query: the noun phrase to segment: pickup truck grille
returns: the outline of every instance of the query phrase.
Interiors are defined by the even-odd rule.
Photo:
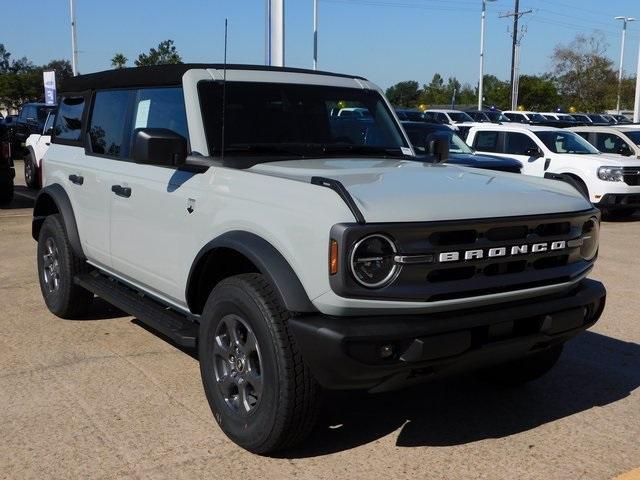
[[[432,260],[419,263],[404,262],[394,282],[381,289],[367,289],[359,286],[346,270],[331,278],[332,289],[341,296],[420,301],[437,301],[477,296],[518,290],[567,282],[587,271],[592,263],[582,259],[577,241],[581,238],[583,225],[597,212],[592,210],[580,213],[500,219],[473,220],[466,222],[434,222],[415,224],[385,224],[342,227],[342,231],[332,231],[332,238],[341,237],[341,242],[346,249],[364,235],[382,232],[395,240],[399,254],[408,258],[415,255]]]
[[[636,186],[640,185],[640,168],[636,167],[623,167],[623,174],[624,182],[628,185],[632,186]]]

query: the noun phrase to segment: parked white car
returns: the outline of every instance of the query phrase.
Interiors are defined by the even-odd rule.
[[[587,126],[573,127],[569,129],[584,138],[597,148],[601,153],[621,155],[627,157],[633,156],[640,159],[640,125],[621,125],[619,126]]]
[[[537,112],[527,111],[503,111],[503,114],[513,122],[518,123],[523,123],[525,124],[533,122],[545,122],[549,120],[543,116],[543,115]]]
[[[42,159],[49,148],[51,141],[51,136],[55,118],[55,112],[50,112],[47,117],[42,132],[38,134],[31,134],[27,139],[25,143],[28,152],[24,159],[24,176],[27,187],[32,188],[40,188],[41,184],[41,163]]]
[[[558,112],[540,112],[540,114],[549,120],[573,121],[577,121],[576,120],[572,115],[566,113]]]
[[[619,156],[602,154],[596,148],[575,132],[544,126],[514,125],[488,125],[472,128],[467,138],[467,143],[479,152],[514,158],[523,162],[522,174],[561,179],[576,183],[578,188],[599,208],[613,216],[627,216],[633,214],[640,206],[640,161]]]
[[[424,120],[428,122],[454,125],[458,124],[475,123],[475,120],[469,115],[463,111],[452,109],[429,109],[424,112]]]

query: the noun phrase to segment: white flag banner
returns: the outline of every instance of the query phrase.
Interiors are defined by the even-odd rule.
[[[48,105],[55,105],[57,96],[56,87],[55,71],[44,71],[43,74],[44,89],[44,93],[45,103]]]

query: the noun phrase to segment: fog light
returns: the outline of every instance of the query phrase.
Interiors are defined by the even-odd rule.
[[[394,353],[394,349],[393,345],[389,344],[390,345],[383,345],[380,349],[380,357],[383,358],[387,358],[391,357]]]

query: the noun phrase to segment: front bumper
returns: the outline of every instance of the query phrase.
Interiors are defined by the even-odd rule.
[[[565,341],[594,324],[599,318],[604,308],[606,296],[605,288],[600,282],[585,279],[568,292],[510,303],[428,315],[405,315],[362,317],[340,317],[317,315],[294,317],[289,323],[304,359],[322,386],[333,389],[368,389],[372,391],[389,390],[420,382],[434,376],[471,370],[515,359]],[[380,352],[390,345],[393,354],[383,359]]]
[[[594,204],[601,210],[605,211],[613,209],[630,208],[640,209],[640,193],[622,193],[618,194],[605,194],[598,203]]]

